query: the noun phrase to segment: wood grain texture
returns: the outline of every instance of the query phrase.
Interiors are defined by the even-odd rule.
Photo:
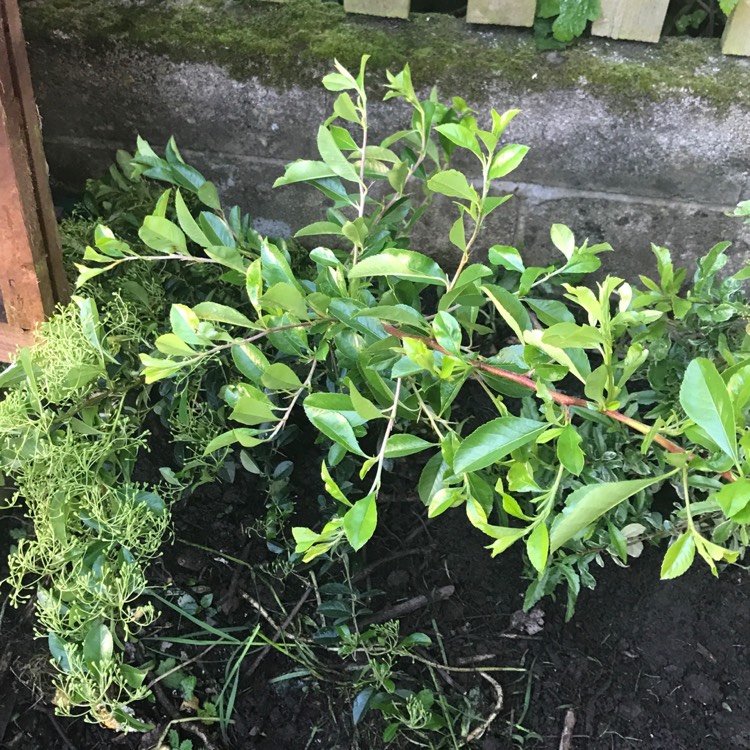
[[[601,0],[601,16],[592,24],[592,35],[636,41],[653,42],[658,42],[660,37],[670,0]]]
[[[467,22],[471,23],[531,27],[534,21],[536,6],[536,0],[469,0],[467,8]]]
[[[66,299],[68,295],[56,219],[50,193],[37,110],[34,101],[25,47],[16,0],[0,0],[0,293],[4,314],[4,322],[0,324],[0,359],[6,359],[16,346],[29,341],[29,332],[54,309],[56,303]]]
[[[750,0],[741,0],[733,12],[727,24],[722,40],[722,50],[725,54],[750,56]]]
[[[408,18],[410,7],[410,0],[344,0],[344,8],[346,12],[394,18]]]

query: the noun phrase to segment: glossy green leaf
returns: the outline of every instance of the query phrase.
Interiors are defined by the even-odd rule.
[[[243,314],[233,308],[222,304],[211,302],[202,302],[192,308],[198,319],[224,323],[231,325],[248,328],[252,328],[256,327],[254,323]]]
[[[389,436],[384,453],[386,458],[394,458],[412,455],[420,452],[429,448],[434,448],[435,445],[417,436],[406,434],[398,434]]]
[[[542,574],[546,566],[549,553],[549,534],[546,524],[542,521],[536,525],[526,540],[526,550],[531,563],[538,573]]]
[[[96,619],[91,625],[84,639],[83,646],[83,656],[85,661],[89,668],[98,671],[103,670],[112,660],[114,645],[112,635],[108,627],[100,621]]]
[[[359,550],[369,541],[373,534],[377,525],[377,506],[375,494],[370,494],[359,500],[348,510],[343,519],[343,526],[346,537],[354,550]]]
[[[469,184],[464,174],[454,169],[450,169],[439,172],[428,180],[428,186],[430,190],[451,197],[460,198],[472,202],[477,198],[476,192]]]
[[[551,239],[556,248],[564,255],[567,260],[570,260],[575,250],[575,239],[572,231],[566,226],[562,224],[554,224],[550,230]]]
[[[187,254],[187,249],[185,235],[177,225],[167,219],[156,216],[146,216],[138,233],[140,238],[148,247],[165,254]]]
[[[366,258],[355,265],[349,272],[350,279],[374,276],[392,276],[412,281],[447,286],[445,274],[435,261],[420,253],[412,251],[395,249],[388,249],[376,255]]]
[[[527,311],[523,305],[514,295],[504,288],[496,285],[486,285],[481,287],[481,291],[489,298],[502,318],[513,331],[518,338],[522,341],[524,336],[523,331],[533,328]]]
[[[473,472],[490,466],[508,455],[514,450],[532,441],[547,428],[547,424],[523,418],[509,416],[492,420],[478,428],[461,443],[454,457],[453,469],[457,473]]]
[[[691,532],[686,531],[670,546],[665,555],[661,568],[660,576],[662,580],[673,579],[678,577],[685,573],[693,563],[696,549],[695,541]]]
[[[274,390],[284,390],[289,391],[296,390],[302,387],[302,383],[297,375],[288,365],[278,362],[269,365],[262,374],[261,379],[261,383],[267,388]]]
[[[550,550],[555,551],[582,532],[605,513],[639,492],[670,477],[671,473],[642,479],[587,485],[576,490],[566,498],[564,507],[553,523],[550,536]]]
[[[697,358],[688,364],[680,390],[680,403],[687,416],[706,432],[725,454],[730,456],[737,464],[738,460],[735,419],[731,398],[722,378],[715,366],[709,359]]]
[[[585,456],[581,446],[582,438],[573,425],[568,424],[562,431],[557,440],[556,448],[558,459],[567,471],[576,476],[580,475],[583,469]]]
[[[517,144],[510,144],[501,149],[494,157],[490,166],[488,175],[490,179],[500,179],[516,169],[521,163],[529,150],[529,147]]]

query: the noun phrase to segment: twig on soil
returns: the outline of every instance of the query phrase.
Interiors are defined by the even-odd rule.
[[[276,628],[276,630],[269,643],[263,648],[245,674],[247,680],[257,669],[281,635],[285,633],[287,627],[296,616],[308,598],[312,591],[312,585],[308,585],[304,592],[282,624]]]
[[[250,595],[245,592],[241,592],[241,596],[257,611],[259,615],[269,623],[274,630],[281,630],[280,626],[275,621],[264,607],[255,599]]]
[[[225,614],[229,614],[235,609],[237,604],[236,599],[236,594],[242,569],[242,567],[238,565],[235,570],[226,592],[219,602],[217,607]],[[240,553],[240,559],[244,559],[249,554],[252,544],[249,539]]]
[[[573,731],[576,721],[575,713],[572,709],[568,709],[565,716],[563,729],[558,750],[571,750],[572,745]]]
[[[497,717],[502,709],[503,703],[503,691],[501,686],[497,681],[484,671],[480,671],[479,674],[492,685],[496,695],[496,703],[491,712],[481,725],[468,734],[464,741],[464,745],[468,745],[469,743],[481,738]]]
[[[78,750],[69,739],[55,716],[52,709],[45,710],[45,712],[55,730],[61,739],[67,750]]]
[[[179,712],[167,695],[160,683],[153,683],[153,691],[159,703],[170,717],[170,721],[165,728],[160,738],[151,750],[158,750],[167,734],[171,725],[177,723],[184,724],[185,730],[200,739],[204,746],[205,750],[218,750],[217,746],[211,741],[203,730],[191,722],[202,721],[212,721],[213,719],[200,718],[196,717],[180,717]]]
[[[351,582],[354,583],[370,575],[379,567],[383,565],[408,556],[425,554],[429,549],[429,547],[419,547],[400,551],[379,559],[375,561],[359,571],[352,577]]]
[[[360,627],[366,627],[372,624],[381,623],[389,620],[398,619],[405,615],[427,606],[432,603],[450,598],[456,589],[453,585],[447,585],[439,588],[430,595],[420,595],[398,604],[383,610],[365,619],[360,623]]]

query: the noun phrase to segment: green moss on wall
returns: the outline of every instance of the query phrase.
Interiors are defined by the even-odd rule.
[[[355,66],[364,52],[372,55],[370,70],[393,69],[410,62],[416,85],[438,84],[446,92],[458,92],[467,97],[480,97],[487,82],[498,79],[528,92],[582,86],[622,107],[632,107],[640,101],[689,94],[699,96],[720,110],[732,103],[750,107],[750,70],[745,62],[721,57],[717,40],[670,39],[658,46],[588,41],[563,52],[537,53],[529,32],[468,26],[463,20],[440,14],[415,14],[408,22],[346,16],[338,5],[317,0],[293,0],[284,4],[247,0],[150,0],[145,4],[125,4],[111,0],[26,0],[21,7],[29,43],[76,42],[104,53],[113,44],[131,45],[178,60],[221,64],[237,80],[255,76],[268,85],[280,87],[318,85],[320,76],[335,57],[348,66]]]

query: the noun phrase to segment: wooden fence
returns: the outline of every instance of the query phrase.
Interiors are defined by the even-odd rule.
[[[660,38],[670,0],[601,0],[601,17],[592,24],[592,34],[596,36],[647,42],[657,42]],[[466,21],[470,23],[529,27],[533,25],[537,0],[468,0]],[[750,56],[750,0],[740,0],[728,22],[722,40],[722,51],[726,54]],[[343,0],[346,12],[401,18],[407,18],[410,8],[410,0]]]
[[[52,311],[57,301],[67,298],[67,288],[59,243],[56,219],[49,188],[47,168],[42,146],[38,114],[33,95],[24,39],[16,0],[0,0],[0,361],[7,361],[16,347],[30,342],[32,329]]]

